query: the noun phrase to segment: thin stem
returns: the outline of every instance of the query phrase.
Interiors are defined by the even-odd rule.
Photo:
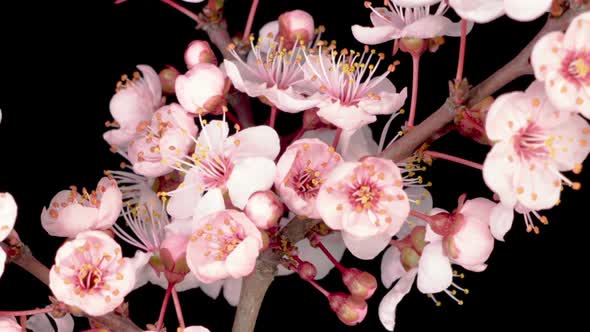
[[[412,54],[413,71],[412,86],[412,92],[410,112],[407,127],[413,127],[414,125],[415,116],[417,103],[418,91],[419,73],[420,55],[416,55]]]
[[[165,315],[170,296],[175,285],[171,283],[170,282],[166,291],[164,299],[162,305],[158,321],[156,325],[157,325],[156,332],[160,332],[163,326],[164,320]]]
[[[244,31],[243,38],[244,41],[248,40],[248,39],[250,35],[253,22],[254,18],[258,5],[259,0],[253,0],[252,3],[247,21]]]
[[[201,19],[198,15],[186,8],[180,5],[172,0],[162,0],[160,1],[174,8],[187,16],[196,22],[201,25],[205,23]]]
[[[477,163],[470,161],[457,157],[442,153],[428,150],[423,152],[424,155],[426,155],[430,156],[434,158],[442,159],[450,161],[467,166],[471,167],[476,169],[483,170],[483,165],[479,163]]]
[[[324,296],[329,297],[330,293],[327,291],[313,280],[305,280],[309,283],[322,293]]]
[[[277,115],[277,108],[274,106],[271,107],[271,112],[269,121],[269,125],[272,129],[273,128],[275,127],[275,123]]]
[[[429,216],[421,213],[414,210],[410,210],[410,215],[411,215],[424,221],[428,223],[432,223],[433,221],[433,219]]]
[[[332,143],[332,147],[335,149],[337,148],[342,132],[342,128],[338,128],[336,131],[335,136]]]
[[[175,288],[173,288],[172,292],[172,296],[178,321],[181,328],[183,329],[185,328],[185,324],[182,312],[182,308],[179,299],[177,292]]]
[[[456,75],[455,84],[459,84],[463,78],[463,72],[465,60],[466,45],[467,25],[467,20],[463,19],[462,18],[461,25],[461,35],[459,55],[457,71]]]
[[[339,261],[335,259],[335,258],[323,244],[319,241],[317,241],[317,246],[326,256],[335,266],[341,273],[344,273],[345,272],[345,268],[341,265]]]
[[[22,331],[22,332],[26,332],[27,330],[26,326],[27,324],[27,316],[25,315],[21,315],[19,318],[20,323]]]
[[[51,312],[54,310],[51,306],[44,308],[40,309],[36,309],[20,311],[0,311],[0,317],[11,316],[26,316],[38,314],[47,313]]]

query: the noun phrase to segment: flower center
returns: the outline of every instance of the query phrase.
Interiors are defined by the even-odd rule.
[[[543,132],[542,128],[534,123],[530,123],[527,127],[521,129],[515,137],[514,144],[515,149],[521,158],[528,160],[534,158],[545,159],[549,157],[551,153],[551,148],[554,138],[549,136]]]
[[[92,264],[87,263],[82,265],[78,273],[78,283],[81,289],[86,290],[90,290],[102,286],[102,271],[96,266]]]
[[[235,248],[244,240],[245,235],[240,225],[236,224],[231,218],[228,217],[224,219],[223,223],[218,224],[208,223],[203,227],[197,231],[191,239],[193,241],[202,239],[208,243],[208,250],[204,251],[203,255],[206,257],[212,257],[214,260],[219,261],[225,260],[228,255],[232,253]]]
[[[306,167],[299,172],[294,175],[292,180],[292,184],[297,193],[301,196],[308,198],[317,196],[318,191],[322,182],[321,172],[308,167]]]
[[[571,82],[575,84],[590,84],[590,52],[578,53],[580,52],[573,52],[565,57],[563,61],[562,70],[563,75]]]
[[[222,155],[208,154],[203,157],[194,159],[196,165],[200,170],[202,175],[203,185],[207,188],[217,188],[225,185],[233,169],[233,164],[230,158]]]
[[[351,205],[359,212],[375,209],[383,193],[381,189],[374,183],[370,181],[364,181],[353,188],[350,193],[349,198]]]

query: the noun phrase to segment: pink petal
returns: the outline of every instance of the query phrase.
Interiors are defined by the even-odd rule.
[[[577,100],[581,93],[583,93],[583,89],[562,76],[560,71],[552,71],[547,74],[546,81],[546,87],[547,95],[555,107],[561,111],[576,111],[578,108]]]
[[[274,182],[276,171],[276,166],[271,160],[260,157],[243,159],[240,163],[236,164],[226,184],[228,189],[230,198],[233,205],[240,209],[244,208],[250,196],[255,192],[270,189]]]
[[[224,280],[220,280],[210,283],[205,283],[201,285],[201,289],[205,294],[213,299],[217,299],[220,293],[224,283]]]
[[[504,13],[504,5],[503,0],[449,0],[449,4],[457,13],[460,17],[479,23],[487,23],[503,15]]]
[[[103,134],[103,139],[110,145],[119,146],[123,146],[127,144],[135,138],[137,137],[137,133],[135,130],[117,129],[113,129],[108,131]]]
[[[22,332],[22,327],[17,323],[15,318],[13,317],[6,316],[4,317],[0,317],[0,331],[5,332]]]
[[[587,121],[578,115],[574,114],[569,114],[564,112],[555,113],[568,120],[556,121],[560,124],[550,130],[551,135],[555,138],[552,144],[553,152],[552,156],[560,171],[569,171],[574,169],[577,165],[582,164],[590,152],[590,126]],[[590,99],[588,104],[590,105]]]
[[[483,173],[484,181],[491,190],[498,194],[502,203],[508,206],[514,206],[518,199],[515,192],[514,183],[514,174],[515,170],[520,168],[520,163],[511,143],[509,142],[501,142],[493,146],[492,150],[488,154],[483,165]]]
[[[13,228],[16,220],[17,214],[17,206],[15,201],[12,195],[8,193],[0,193],[0,242],[2,241],[9,235]]]
[[[390,0],[390,2],[399,6],[404,7],[408,7],[412,8],[422,6],[428,6],[436,4],[440,2],[440,0]]]
[[[359,105],[361,109],[369,114],[378,115],[391,114],[399,110],[405,103],[407,96],[407,88],[402,89],[401,93],[396,93],[395,87],[393,85],[388,79],[385,79],[378,84],[371,92],[376,94],[380,99],[372,99],[367,98],[360,101]],[[377,91],[380,89],[384,89],[385,86],[390,86],[387,91]]]
[[[340,138],[340,142],[338,148],[341,152],[345,161],[357,161],[364,157],[371,155],[378,155],[378,146],[372,136],[371,128],[368,126],[364,126],[353,133],[349,131],[343,131]],[[331,145],[331,140],[330,143],[326,143]]]
[[[181,292],[192,289],[198,288],[201,284],[199,280],[192,273],[188,273],[190,274],[185,275],[184,279],[179,283],[175,285],[175,288],[177,292]]]
[[[233,306],[237,306],[239,302],[241,292],[242,284],[242,278],[235,279],[233,278],[229,278],[224,281],[223,288],[224,297],[229,304]]]
[[[352,234],[342,231],[342,237],[347,248],[354,256],[360,259],[367,260],[373,259],[382,251],[388,246],[391,240],[391,235],[387,233],[379,234],[373,236],[365,237],[357,237]]]
[[[401,254],[398,248],[394,246],[390,246],[385,252],[382,259],[381,266],[381,280],[385,287],[387,288],[391,287],[392,283],[396,281],[407,273],[405,269],[402,265],[400,260]]]
[[[223,195],[220,189],[216,188],[215,189],[209,190],[201,199],[197,204],[193,216],[193,223],[197,223],[200,219],[214,213],[225,210],[225,204],[224,200]]]
[[[515,20],[522,21],[531,21],[539,17],[544,14],[550,9],[553,0],[504,0],[504,5],[507,16]]]
[[[274,20],[276,21],[271,21],[262,26],[262,27],[259,31],[258,37],[264,41],[258,43],[261,52],[267,53],[270,48],[270,44],[275,41],[279,31],[279,24],[278,20]]]
[[[383,298],[380,303],[378,310],[379,318],[384,327],[389,331],[393,331],[395,327],[396,311],[397,306],[404,296],[409,293],[416,278],[417,269],[413,269],[402,276],[396,284]]]
[[[237,61],[230,61],[226,59],[223,64],[225,71],[232,82],[234,87],[238,90],[247,94],[251,97],[257,97],[261,94],[252,92],[256,91],[261,91],[258,87],[265,86],[267,82],[265,82],[256,75],[247,67],[243,64]]]
[[[559,200],[561,189],[561,179],[553,165],[547,165],[541,161],[532,161],[520,163],[520,168],[516,168],[512,171],[515,172],[514,180],[515,190],[518,196],[519,202],[529,209],[536,210],[547,209],[553,207]]]
[[[496,239],[500,241],[504,241],[504,235],[511,229],[513,221],[514,215],[514,211],[513,207],[504,206],[503,204],[498,204],[492,211],[490,217],[490,229],[492,234]]]
[[[241,242],[228,256],[225,263],[228,273],[234,278],[238,278],[249,275],[254,269],[259,252],[259,243],[254,238],[248,237]]]
[[[325,183],[320,188],[316,202],[316,207],[319,213],[326,224],[329,227],[335,230],[342,230],[342,218],[349,213],[349,204],[345,204],[348,198],[341,195],[336,191],[329,192],[328,188],[335,186],[347,176],[352,173],[358,164],[351,162],[342,163],[334,169],[333,169]],[[340,210],[336,208],[340,204],[342,204],[343,209]]]
[[[489,225],[490,216],[492,209],[496,207],[497,204],[492,201],[488,199],[479,197],[474,199],[467,200],[460,211],[463,215],[467,222],[476,222],[484,224]]]
[[[3,273],[5,268],[6,258],[6,254],[3,249],[0,249],[0,277],[1,277]]]
[[[151,66],[147,65],[138,65],[137,68],[141,71],[143,80],[147,86],[151,93],[152,101],[152,105],[159,105],[162,95],[162,88],[160,79],[159,75]]]
[[[531,105],[527,103],[528,99],[523,92],[515,92],[502,95],[496,99],[491,106],[487,115],[485,128],[487,136],[493,141],[498,140],[506,140],[516,133],[522,128],[528,126],[527,118],[529,118]]]
[[[272,127],[262,125],[264,126],[257,126],[244,129],[233,135],[225,142],[225,149],[230,151],[232,159],[237,160],[252,157],[263,157],[273,161],[276,158],[280,150],[280,141],[277,133]]]
[[[106,190],[102,196],[99,210],[98,211],[98,218],[97,222],[94,226],[94,229],[106,229],[111,227],[115,223],[118,218],[122,208],[123,203],[122,200],[122,194],[117,186],[109,186]]]
[[[391,40],[395,38],[399,32],[396,28],[390,25],[386,25],[373,27],[365,27],[358,25],[353,25],[351,29],[355,39],[364,44],[373,45],[380,44]]]
[[[418,278],[417,282],[418,288],[422,293],[427,294],[437,293],[446,289],[451,285],[453,274],[450,261],[444,254],[442,244],[442,242],[436,242],[425,246],[419,262],[418,271]]]
[[[223,148],[229,133],[229,128],[227,122],[216,120],[212,120],[202,128],[202,130],[197,140],[197,146],[208,147],[212,152],[221,152]]]
[[[550,71],[560,70],[562,60],[563,52],[554,52],[554,50],[558,50],[562,48],[562,46],[564,35],[561,31],[554,31],[543,36],[535,45],[531,54],[531,64],[534,70],[536,78],[541,81],[546,81],[547,73]]]
[[[462,267],[469,271],[474,272],[482,272],[486,270],[487,268],[487,264],[479,264],[477,265],[462,265]]]
[[[461,30],[460,23],[454,23],[446,17],[439,15],[429,15],[414,22],[404,27],[401,32],[401,37],[418,38],[424,39],[433,38],[439,36],[459,36]]]
[[[204,192],[200,188],[199,174],[195,171],[188,171],[183,182],[184,184],[182,188],[177,189],[177,191],[173,193],[167,204],[167,212],[173,217],[181,219],[191,218],[194,214],[195,208]]]
[[[185,327],[184,332],[210,332],[210,330],[204,327],[200,326],[190,326],[186,328]],[[205,0],[192,0],[192,2],[200,2]],[[182,0],[185,1],[190,1],[188,0]]]
[[[468,215],[465,216],[465,223],[460,231],[452,237],[454,246],[458,249],[458,254],[453,261],[457,264],[464,266],[472,266],[484,264],[489,257],[494,247],[494,239],[490,231],[488,217],[491,212],[491,208],[483,207],[488,211],[484,221],[479,221],[480,216]]]
[[[315,98],[307,98],[303,96],[291,86],[284,89],[280,89],[275,85],[264,90],[262,96],[266,97],[269,101],[281,111],[291,113],[297,113],[314,107],[318,104],[319,100]]]
[[[588,51],[590,48],[590,13],[586,11],[575,18],[570,24],[566,32],[564,40],[564,44],[565,48],[570,49],[581,51]]]
[[[43,228],[52,236],[65,237],[75,237],[77,234],[90,229],[96,223],[98,215],[98,209],[90,207],[86,207],[79,204],[72,204],[59,211],[59,215],[57,219],[52,218],[48,210],[44,208],[41,215],[41,220]]]

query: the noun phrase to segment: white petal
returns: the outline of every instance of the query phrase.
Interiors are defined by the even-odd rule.
[[[500,241],[504,241],[504,235],[511,229],[513,221],[514,216],[514,212],[513,207],[506,206],[500,203],[495,207],[492,210],[490,217],[490,229],[492,234],[496,239]]]
[[[239,302],[241,291],[243,279],[241,278],[233,279],[235,278],[229,278],[224,281],[223,290],[224,296],[228,303],[233,306],[237,306]]]
[[[244,208],[249,198],[254,192],[266,190],[270,189],[274,182],[276,174],[276,166],[270,159],[259,157],[245,159],[236,164],[227,182],[227,186],[232,204],[240,209]]]
[[[392,246],[384,253],[381,264],[381,280],[385,287],[389,288],[392,284],[394,282],[404,275],[406,271],[402,265],[400,260],[401,254],[397,247]]]
[[[417,270],[413,269],[403,276],[397,283],[383,298],[379,306],[378,312],[380,320],[385,328],[389,331],[393,331],[395,326],[396,312],[396,307],[403,298],[411,289],[415,279]]]
[[[210,297],[215,300],[219,295],[220,292],[223,285],[224,280],[218,280],[218,281],[211,283],[208,284],[204,283],[200,287],[203,292]]]
[[[374,236],[363,238],[356,237],[346,232],[342,232],[342,236],[347,248],[352,254],[358,258],[365,260],[369,260],[375,258],[379,253],[385,249],[391,240],[391,236],[387,233],[379,234]]]
[[[444,255],[443,251],[442,242],[436,242],[426,245],[419,262],[418,273],[418,278],[417,282],[418,288],[422,293],[428,294],[441,292],[451,286],[453,273],[449,259]]]
[[[223,195],[220,189],[216,188],[215,189],[209,190],[202,198],[195,207],[193,215],[193,221],[196,222],[200,219],[210,214],[224,210],[225,210],[225,204],[224,200]]]

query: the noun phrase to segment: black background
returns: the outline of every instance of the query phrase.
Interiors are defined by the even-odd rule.
[[[12,192],[20,206],[16,230],[41,261],[50,266],[61,239],[47,236],[39,223],[40,212],[56,192],[71,185],[93,187],[104,170],[116,168],[121,159],[110,153],[101,136],[105,130],[103,122],[110,119],[108,104],[120,75],[133,73],[135,64],[150,64],[158,70],[165,64],[171,64],[184,71],[183,50],[191,40],[207,38],[188,18],[155,0],[132,0],[116,7],[109,1],[0,1],[1,71],[0,105],[3,115],[0,131],[0,191]],[[520,329],[534,330],[556,325],[561,329],[581,326],[587,306],[586,267],[587,216],[584,204],[588,204],[587,176],[582,175],[583,188],[580,192],[564,191],[561,205],[548,213],[550,225],[541,227],[541,235],[526,234],[520,215],[504,243],[497,242],[486,272],[468,273],[462,282],[470,291],[461,307],[442,295],[443,306],[437,309],[430,300],[415,289],[399,305],[396,331],[452,330],[456,331]],[[319,293],[296,277],[280,277],[272,284],[262,307],[256,331],[384,331],[377,317],[377,305],[386,291],[382,286],[369,302],[370,308],[366,320],[356,327],[347,327],[339,322]],[[514,56],[543,25],[542,19],[529,23],[519,23],[503,18],[489,24],[476,26],[469,36],[465,73],[472,83],[478,83]],[[254,23],[254,31],[286,10],[305,9],[327,28],[326,39],[337,39],[339,47],[360,48],[350,32],[351,24],[368,24],[368,11],[361,0],[262,0]],[[418,120],[422,119],[444,102],[447,92],[447,81],[455,75],[458,38],[448,38],[438,53],[425,55],[421,72]],[[438,160],[425,176],[434,182],[433,192],[436,206],[452,210],[459,194],[491,197],[478,171]],[[50,291],[16,266],[8,266],[0,282],[0,310],[22,310],[45,305]],[[230,331],[234,310],[222,299],[212,300],[197,289],[180,294],[188,325],[203,325],[215,332]],[[164,290],[154,286],[147,286],[128,296],[132,316],[139,326],[156,322]],[[435,144],[434,150],[452,153],[479,162],[484,160],[487,148],[452,133]],[[235,33],[243,29],[250,4],[250,0],[227,0],[226,11],[230,32]],[[401,65],[391,78],[398,88],[411,85],[411,62],[408,55],[399,53]],[[342,263],[379,273],[380,256],[373,262],[359,261],[347,253]],[[329,291],[344,290],[338,275],[335,270],[321,282]],[[531,81],[530,77],[515,82],[502,91],[522,89]],[[167,321],[170,332],[177,324],[171,307]],[[268,112],[267,107],[257,107],[255,111],[263,118]],[[279,132],[286,134],[293,125],[279,125]],[[298,118],[280,114],[279,123]],[[372,127],[380,134],[383,119]],[[197,10],[201,5],[186,5]]]

